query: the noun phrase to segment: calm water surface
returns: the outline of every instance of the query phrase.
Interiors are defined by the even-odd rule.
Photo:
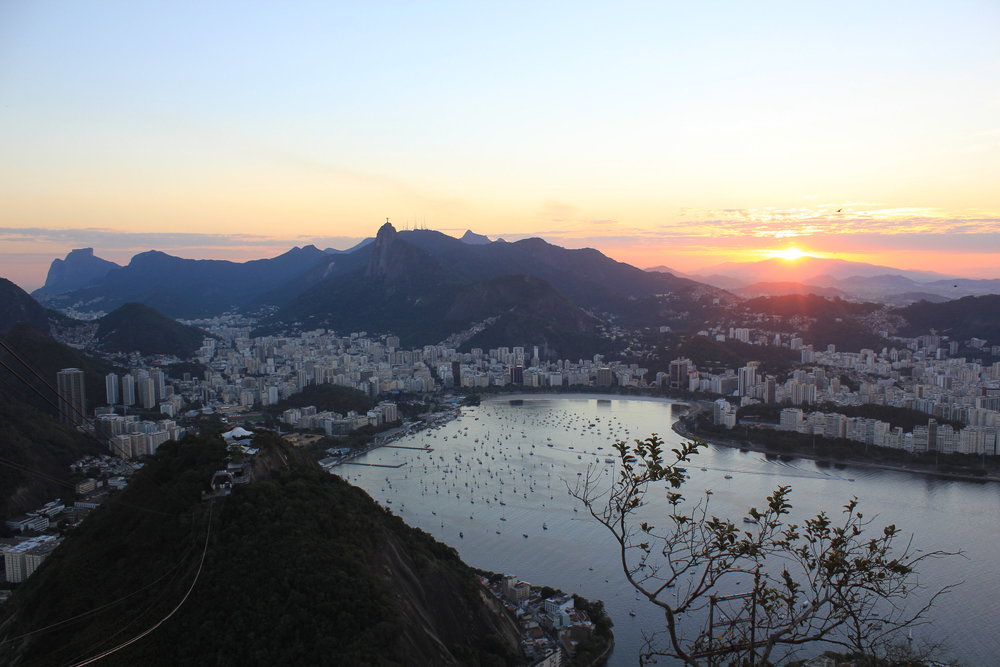
[[[457,549],[465,561],[475,567],[512,574],[538,585],[547,585],[604,601],[615,624],[616,647],[609,664],[635,664],[645,636],[663,627],[655,606],[637,599],[620,570],[615,545],[608,534],[566,490],[591,466],[610,478],[613,441],[659,434],[670,445],[681,441],[669,428],[680,412],[679,405],[653,400],[533,395],[489,399],[441,428],[425,431],[393,443],[403,447],[432,446],[433,452],[385,447],[360,457],[357,462],[402,467],[342,466],[335,470],[408,521]],[[851,496],[859,497],[861,510],[879,525],[894,523],[913,536],[917,548],[963,550],[964,556],[926,563],[920,570],[920,583],[930,588],[962,582],[956,591],[938,601],[931,614],[932,624],[914,629],[914,638],[947,642],[949,655],[969,665],[1000,664],[1000,637],[993,627],[1000,608],[1000,576],[996,567],[1000,502],[1000,486],[863,468],[819,466],[810,460],[780,461],[726,447],[709,446],[688,465],[688,496],[711,488],[713,513],[739,522],[749,505],[762,506],[764,498],[780,484],[791,485],[796,514],[836,513]]]

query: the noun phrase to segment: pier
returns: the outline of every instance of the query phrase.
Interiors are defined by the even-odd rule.
[[[382,445],[383,447],[390,448],[401,449],[414,450],[428,452],[433,452],[433,448],[429,447],[403,446],[401,445]]]
[[[341,465],[353,465],[373,467],[392,468],[401,468],[406,464],[402,463],[393,465],[388,464],[370,463],[359,462],[351,461],[344,461]]]

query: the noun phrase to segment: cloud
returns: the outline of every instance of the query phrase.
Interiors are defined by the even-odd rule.
[[[324,247],[348,248],[360,241],[361,237],[332,236],[328,237],[310,237],[300,236],[289,238],[272,237],[253,234],[225,234],[158,232],[132,232],[108,228],[64,228],[60,229],[0,227],[0,242],[13,243],[37,243],[41,242],[74,247],[93,247],[105,250],[125,250],[254,247],[268,248],[312,244]]]
[[[733,237],[780,240],[821,235],[832,236],[845,236],[863,234],[877,234],[897,237],[918,234],[931,235],[996,234],[1000,232],[1000,216],[979,212],[963,215],[948,215],[928,208],[880,208],[871,206],[826,205],[818,207],[802,208],[711,209],[705,210],[683,209],[677,220],[661,224],[658,228],[665,237],[687,237],[708,238]]]

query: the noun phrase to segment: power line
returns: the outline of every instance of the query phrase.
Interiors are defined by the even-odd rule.
[[[126,595],[87,611],[38,629],[34,630],[6,639],[0,641],[0,645],[20,640],[27,637],[45,633],[77,620],[97,613],[122,602],[157,584],[180,568],[186,556],[179,562],[158,578],[136,590]]]
[[[59,394],[58,390],[30,365],[19,356],[1,337],[0,344],[5,349],[55,393],[60,400],[70,406],[93,428],[91,419]],[[58,411],[61,411],[60,405],[48,397],[16,370],[12,368],[4,359],[0,358],[0,364],[9,371],[12,375],[38,394],[41,398]],[[10,467],[21,466],[20,471],[34,474],[53,482],[70,488],[75,491],[75,486],[37,470],[13,461],[6,463],[0,457],[0,465],[6,465]],[[144,511],[165,516],[181,516],[182,514],[167,513],[135,505],[119,499],[118,502],[125,506]],[[81,432],[103,448],[109,445],[113,448],[116,446],[113,439],[104,442],[85,427]],[[118,454],[124,454],[123,450],[118,446]],[[124,459],[128,457],[120,456]]]
[[[194,579],[184,596],[176,606],[161,620],[143,632],[111,649],[75,664],[73,667],[82,667],[102,659],[138,641],[152,633],[176,613],[184,604],[194,589],[202,571],[212,527],[212,515],[213,505],[209,506],[208,527],[199,566]]]
[[[83,412],[71,401],[61,394],[57,388],[50,382],[30,364],[23,359],[0,337],[0,345],[4,348],[47,387],[52,391],[61,402],[70,408],[89,426],[93,428],[93,420]],[[41,392],[22,377],[18,375],[19,379],[34,390],[41,396]],[[61,405],[54,405],[60,414],[64,411]],[[4,367],[15,374],[17,373],[4,362]],[[51,405],[53,401],[48,401]]]

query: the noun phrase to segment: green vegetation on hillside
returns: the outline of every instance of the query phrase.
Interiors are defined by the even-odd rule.
[[[208,334],[199,328],[182,324],[141,303],[128,303],[98,320],[97,337],[99,346],[106,351],[128,353],[136,351],[145,356],[161,354],[187,358],[197,351]]]
[[[56,497],[71,499],[74,493],[70,480],[69,464],[84,454],[101,451],[101,446],[96,441],[40,412],[33,407],[10,397],[4,390],[9,383],[5,380],[0,386],[0,515],[5,517],[31,509]]]
[[[41,380],[4,349],[0,347],[0,357],[19,375],[29,382],[30,388],[6,368],[0,366],[0,386],[6,389],[19,399],[35,406],[54,417],[58,411],[53,404],[56,400],[54,390],[57,372],[64,368],[76,367],[84,371],[88,414],[95,405],[103,404],[105,395],[105,374],[116,370],[112,365],[83,353],[57,341],[48,335],[25,323],[14,325],[3,337],[6,344],[46,381]]]
[[[678,347],[675,355],[669,358],[686,357],[692,360],[699,369],[711,372],[721,372],[726,369],[734,370],[745,365],[750,361],[762,361],[762,372],[773,374],[785,372],[799,360],[799,354],[787,348],[770,346],[752,345],[733,340],[719,342],[705,336],[691,336],[683,341]]]
[[[832,344],[839,350],[880,349],[889,343],[875,334],[863,323],[862,318],[884,307],[880,304],[851,302],[836,298],[826,298],[814,295],[801,295],[797,294],[774,297],[760,297],[749,300],[740,305],[740,310],[751,313],[767,315],[784,321],[781,328],[795,328],[807,343],[813,345],[818,349],[823,349]]]
[[[454,551],[377,506],[364,492],[301,461],[272,433],[254,440],[262,451],[254,460],[256,482],[235,487],[231,495],[209,503],[199,499],[213,471],[223,465],[224,447],[216,437],[191,438],[162,445],[155,458],[121,494],[83,523],[15,594],[0,623],[0,660],[6,664],[61,665],[87,658],[131,639],[158,622],[179,604],[197,576],[191,595],[158,630],[104,660],[107,665],[237,664],[417,664],[510,665],[516,662],[516,630],[509,618],[486,607],[479,584]],[[58,627],[58,634],[22,635],[70,618],[77,619]]]
[[[931,328],[960,342],[975,337],[987,339],[992,344],[1000,344],[1000,295],[987,295],[976,297],[971,296],[942,303],[932,303],[922,301],[897,310],[908,323],[899,333],[909,336],[918,336],[930,333]]]
[[[361,414],[365,413],[375,405],[376,401],[363,392],[354,388],[331,384],[315,384],[305,386],[302,391],[282,400],[268,408],[269,413],[278,416],[284,411],[291,408],[299,408],[312,405],[316,407],[318,411],[331,411],[343,414],[353,410]]]

